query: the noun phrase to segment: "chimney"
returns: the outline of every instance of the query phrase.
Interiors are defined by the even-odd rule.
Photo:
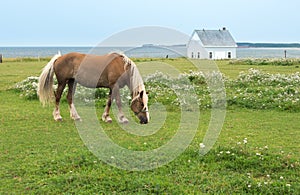
[[[224,27],[221,29],[225,31],[226,29],[226,27]]]

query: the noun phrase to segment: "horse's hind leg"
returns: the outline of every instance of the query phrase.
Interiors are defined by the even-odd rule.
[[[70,115],[72,119],[77,120],[81,120],[81,119],[77,112],[73,103],[73,99],[76,88],[76,84],[77,84],[74,79],[70,79],[68,82],[68,91],[67,98],[70,110]]]
[[[63,120],[62,119],[62,116],[61,118],[59,107],[61,96],[66,85],[66,84],[65,80],[64,82],[59,82],[58,85],[55,95],[56,99],[56,103],[55,108],[53,112],[53,114],[54,120],[59,121]]]
[[[112,90],[110,89],[108,98],[106,106],[104,112],[102,116],[102,119],[104,122],[111,123],[112,121],[111,117],[109,115],[109,111],[111,106],[112,100]]]

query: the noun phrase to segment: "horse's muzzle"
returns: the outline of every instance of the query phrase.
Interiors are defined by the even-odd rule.
[[[148,123],[148,119],[143,117],[141,118],[140,119],[140,124],[147,124]]]

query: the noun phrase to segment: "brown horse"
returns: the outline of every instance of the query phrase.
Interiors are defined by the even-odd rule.
[[[81,119],[77,112],[73,103],[73,99],[77,83],[78,83],[86,87],[93,88],[105,87],[110,89],[107,103],[104,112],[102,116],[102,120],[111,124],[112,119],[109,115],[109,111],[114,98],[119,109],[118,119],[120,123],[127,123],[128,119],[124,115],[122,111],[119,89],[124,87],[126,85],[130,89],[132,97],[131,105],[131,109],[139,119],[141,124],[145,124],[149,122],[148,104],[148,97],[140,74],[134,62],[127,57],[126,55],[117,53],[112,53],[101,56],[76,53],[70,53],[62,56],[59,54],[55,55],[44,68],[39,78],[38,91],[39,99],[44,105],[54,99],[53,94],[55,94],[56,105],[53,114],[54,119],[57,121],[63,120],[60,114],[59,105],[62,93],[66,85],[68,85],[68,91],[67,98],[70,110],[71,117],[75,120],[81,120]],[[58,84],[57,91],[53,93],[53,79],[55,73]]]

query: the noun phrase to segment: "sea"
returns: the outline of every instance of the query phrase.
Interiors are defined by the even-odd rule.
[[[71,52],[75,52],[88,53],[100,55],[105,54],[111,52],[120,52],[124,53],[130,57],[144,57],[163,58],[167,57],[171,58],[182,57],[186,56],[186,47],[181,45],[177,46],[162,46],[145,45],[138,47],[79,47],[61,47],[63,46],[55,47],[0,47],[0,54],[4,58],[19,58],[32,57],[36,58],[45,57],[50,57],[60,52],[64,54]],[[285,56],[288,58],[300,58],[300,48],[277,48],[237,48],[237,58],[284,58]]]

